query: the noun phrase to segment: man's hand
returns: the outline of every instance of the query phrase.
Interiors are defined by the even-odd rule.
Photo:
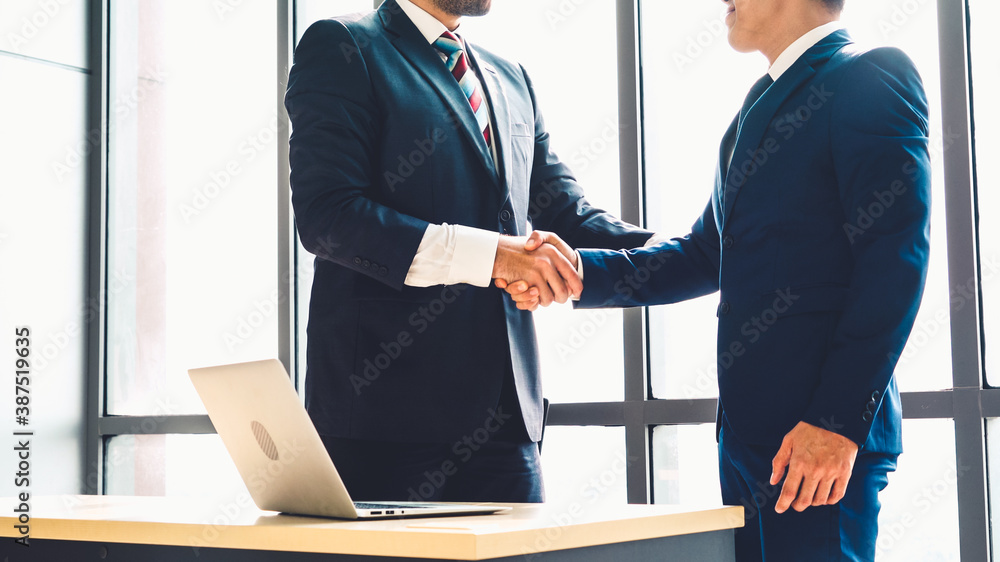
[[[776,513],[784,513],[790,506],[800,513],[810,506],[834,505],[843,498],[852,472],[858,450],[857,444],[843,436],[801,421],[786,435],[778,452],[772,462],[771,486],[778,485],[787,468],[787,476],[775,508]]]
[[[493,272],[498,287],[507,289],[512,295],[519,308],[523,310],[534,310],[538,305],[547,306],[553,302],[565,303],[571,296],[582,293],[583,285],[576,271],[576,253],[555,234],[535,231],[529,238],[502,236],[498,246]]]
[[[533,311],[540,306],[547,306],[552,303],[542,304],[540,297],[542,291],[525,280],[518,278],[514,280],[498,278],[494,281],[498,288],[505,289],[517,305],[519,309]],[[577,262],[577,253],[557,235],[553,233],[544,231],[533,231],[524,244],[524,251],[532,252],[547,244],[559,251],[573,266],[575,274]],[[571,296],[579,295],[582,290],[582,284],[579,291],[574,291]]]

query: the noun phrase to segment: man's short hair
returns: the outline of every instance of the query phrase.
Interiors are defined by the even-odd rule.
[[[822,0],[825,6],[831,11],[835,13],[839,13],[843,11],[845,0]]]

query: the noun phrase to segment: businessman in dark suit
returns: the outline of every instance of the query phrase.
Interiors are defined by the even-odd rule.
[[[721,291],[718,309],[719,451],[724,502],[745,507],[746,527],[737,531],[738,561],[781,561],[874,560],[879,498],[901,450],[901,408],[893,370],[914,322],[925,282],[929,245],[930,167],[928,153],[928,107],[921,81],[908,56],[895,49],[859,50],[838,22],[844,0],[726,0],[730,44],[739,51],[761,51],[771,63],[769,73],[756,83],[721,142],[715,191],[689,235],[646,248],[628,251],[580,250],[584,284],[579,307],[640,306],[671,303]],[[515,282],[508,288],[524,310],[536,306],[529,282]],[[528,248],[546,236],[534,233]]]
[[[292,199],[300,240],[316,258],[308,327],[306,406],[353,497],[365,500],[542,501],[537,443],[542,433],[542,399],[537,346],[531,314],[520,310],[490,280],[533,277],[545,302],[563,302],[583,289],[574,267],[575,254],[559,241],[530,253],[523,249],[529,226],[554,233],[579,246],[618,248],[641,246],[652,235],[589,205],[570,170],[553,154],[532,85],[523,68],[464,40],[456,31],[462,17],[486,14],[491,0],[386,0],[375,13],[320,21],[306,31],[296,49],[285,101],[293,127],[290,145]]]

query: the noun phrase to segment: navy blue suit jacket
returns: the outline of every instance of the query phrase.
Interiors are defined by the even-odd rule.
[[[428,223],[460,224],[512,235],[525,235],[530,219],[534,228],[553,231],[575,246],[627,248],[643,244],[651,233],[626,224],[589,204],[569,169],[553,154],[530,81],[522,67],[470,44],[471,59],[477,67],[490,107],[500,165],[496,167],[466,98],[440,58],[394,0],[388,0],[373,14],[318,21],[307,30],[296,48],[285,101],[293,127],[290,143],[292,201],[301,242],[316,258],[308,325],[306,406],[321,435],[393,441],[453,442],[481,428],[498,402],[503,376],[512,369],[529,438],[540,438],[542,414],[537,346],[531,314],[516,309],[501,290],[464,285],[421,288],[404,286],[404,280]]]
[[[930,168],[928,152],[928,106],[919,75],[906,55],[895,49],[858,50],[845,31],[838,31],[816,44],[774,83],[751,109],[740,133],[735,120],[721,143],[716,185],[711,201],[688,235],[650,248],[627,251],[583,250],[584,286],[580,307],[635,306],[671,303],[720,291],[718,345],[720,408],[738,435],[747,442],[775,446],[800,420],[841,434],[872,451],[901,452],[901,408],[893,371],[915,319],[925,282],[929,245]]]

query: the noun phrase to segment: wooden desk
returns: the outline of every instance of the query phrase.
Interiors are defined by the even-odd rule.
[[[356,522],[282,515],[246,506],[183,498],[102,496],[37,496],[30,502],[30,547],[14,544],[16,519],[14,498],[0,498],[0,558],[9,557],[9,562],[82,561],[100,560],[138,562],[189,560],[206,561],[320,561],[381,562],[391,560],[472,560],[561,562],[614,561],[730,561],[734,560],[733,529],[743,525],[742,507],[686,509],[674,506],[624,505],[611,510],[583,509],[578,505],[563,507],[553,504],[512,504],[514,510],[497,515]]]

